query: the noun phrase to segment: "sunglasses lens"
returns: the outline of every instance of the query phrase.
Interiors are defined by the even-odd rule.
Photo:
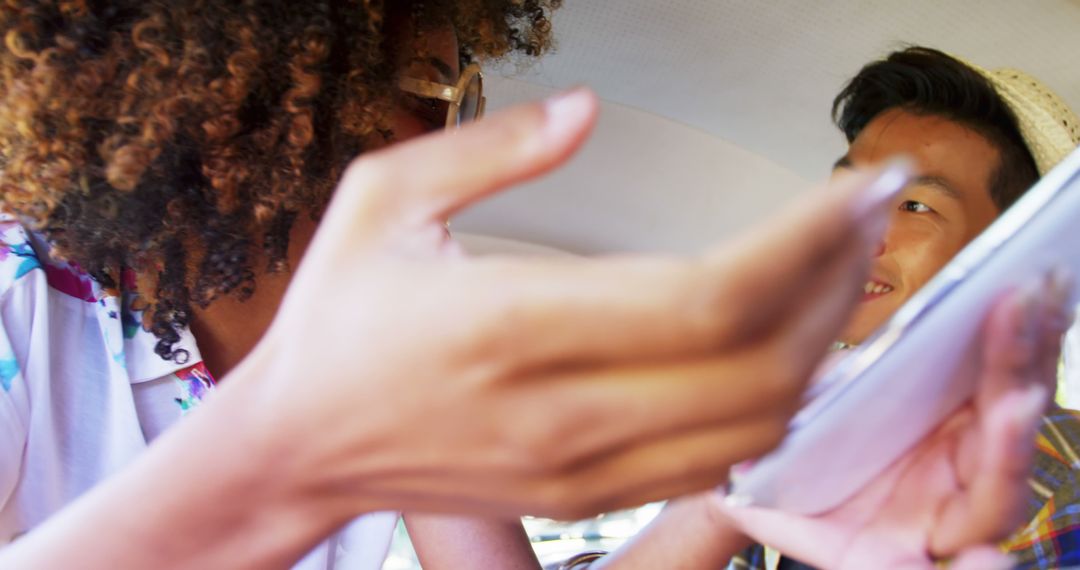
[[[477,120],[479,116],[482,97],[482,76],[478,73],[473,75],[465,86],[464,91],[458,113],[457,121],[459,125],[468,123]]]

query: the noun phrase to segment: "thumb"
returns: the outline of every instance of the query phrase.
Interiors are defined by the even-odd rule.
[[[328,218],[335,216],[337,210],[349,218],[362,211],[369,216],[367,223],[400,223],[418,225],[444,220],[473,203],[508,187],[548,172],[563,163],[579,149],[595,124],[598,106],[595,96],[588,89],[577,89],[542,102],[518,106],[458,130],[426,136],[361,157],[348,168],[337,190]],[[356,219],[344,222],[355,226]]]
[[[803,562],[818,567],[832,567],[841,553],[845,551],[850,536],[844,529],[825,520],[798,515],[770,509],[741,505],[718,489],[711,497],[717,513],[728,520],[744,534],[762,544],[767,544],[778,550]]]

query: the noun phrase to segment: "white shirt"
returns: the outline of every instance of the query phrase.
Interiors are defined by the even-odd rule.
[[[165,360],[154,353],[155,337],[141,328],[129,303],[135,296],[106,291],[76,267],[49,259],[46,246],[9,218],[0,215],[0,547],[36,526],[90,488],[124,467],[146,449],[150,442],[213,392],[213,380],[203,366],[193,337],[185,332],[176,348],[187,350],[188,358],[183,364]],[[360,517],[320,545],[294,567],[301,569],[377,570],[383,565],[398,518],[397,513],[374,513]]]

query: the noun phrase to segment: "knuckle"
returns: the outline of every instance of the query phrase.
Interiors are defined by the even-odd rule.
[[[528,342],[525,309],[513,299],[501,298],[487,305],[486,309],[480,311],[478,323],[473,330],[478,331],[473,338],[474,349],[481,353],[489,355],[502,361],[512,361],[520,351],[522,343]]]
[[[605,507],[606,503],[599,501],[590,501],[586,502],[582,501],[571,505],[566,511],[563,518],[570,520],[577,520],[589,518],[601,513],[612,509]]]
[[[515,463],[525,471],[534,475],[544,477],[559,476],[567,470],[569,463],[566,459],[566,455],[560,448],[557,430],[550,422],[518,418],[520,420],[513,423],[516,434],[515,450],[513,452]]]
[[[764,360],[762,373],[758,380],[765,397],[785,405],[797,400],[804,390],[807,373],[794,363],[790,355],[775,355]]]
[[[342,181],[336,194],[364,203],[378,203],[382,195],[399,186],[400,168],[393,167],[388,158],[380,153],[375,152],[373,156],[364,156],[353,160],[347,167],[342,177]]]
[[[771,451],[781,444],[788,432],[788,416],[785,414],[776,414],[768,419],[759,429],[755,444],[754,455],[759,455]]]
[[[700,458],[693,454],[687,453],[673,456],[666,460],[667,464],[664,470],[666,478],[671,481],[680,481],[691,480],[697,477],[705,467]]]
[[[739,321],[740,309],[732,304],[731,300],[738,297],[738,293],[732,290],[734,286],[721,280],[708,279],[709,275],[700,268],[689,268],[683,268],[686,273],[696,273],[683,277],[688,290],[684,297],[688,302],[684,305],[692,332],[699,334],[706,342],[709,348],[720,348],[727,344],[732,336],[733,324]]]
[[[663,319],[655,321],[655,325],[671,331],[673,337],[678,337],[687,347],[700,351],[712,351],[726,348],[737,338],[737,326],[742,309],[731,302],[739,296],[733,290],[731,280],[717,279],[712,267],[701,261],[663,259],[659,260],[641,260],[635,268],[641,276],[664,276],[655,282],[662,293],[657,299],[657,307],[663,307]]]
[[[543,508],[555,518],[567,519],[582,518],[578,515],[585,510],[585,501],[570,482],[564,478],[553,478],[547,477],[540,483],[534,495]]]
[[[460,328],[460,340],[462,353],[474,360],[481,360],[496,368],[507,369],[520,358],[522,344],[531,341],[527,336],[527,311],[522,305],[522,301],[510,291],[501,291],[495,290],[480,302],[469,305],[469,312],[461,315],[461,321],[469,325]],[[479,283],[472,281],[473,287],[486,285],[484,282],[496,282],[484,279]]]
[[[394,169],[385,166],[386,159],[377,154],[356,158],[349,163],[343,176],[346,181],[359,187],[381,186],[386,183],[392,181]]]
[[[552,456],[549,452],[550,446],[546,437],[538,436],[526,436],[516,456],[519,464],[523,466],[529,473],[539,476],[551,476],[559,474],[560,470],[558,462],[552,460]],[[537,430],[527,430],[536,434]]]

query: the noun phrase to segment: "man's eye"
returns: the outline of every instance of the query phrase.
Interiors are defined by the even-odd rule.
[[[901,203],[900,208],[901,211],[916,213],[928,213],[933,211],[930,207],[920,202],[912,200],[906,200]]]

